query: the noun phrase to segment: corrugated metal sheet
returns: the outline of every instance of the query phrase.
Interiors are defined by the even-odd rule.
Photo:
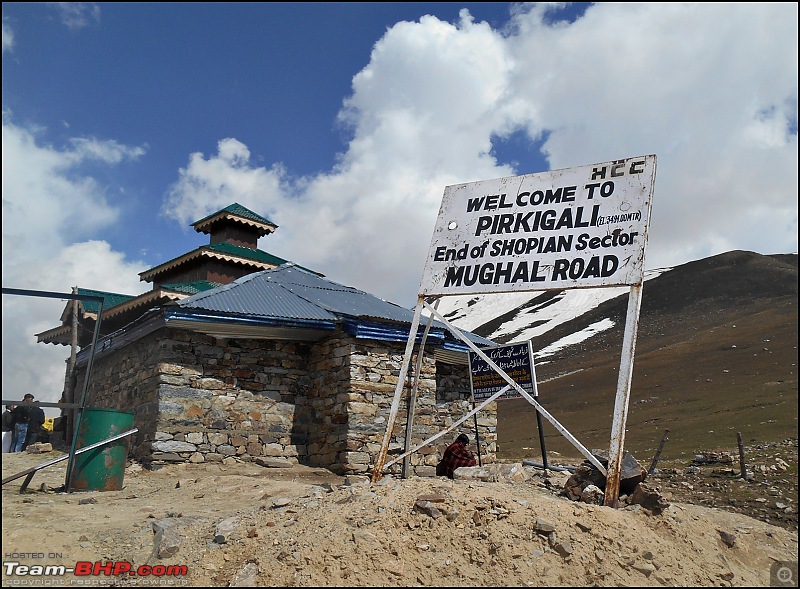
[[[135,296],[88,289],[78,288],[78,294],[83,295],[98,296],[103,297],[104,301],[103,305],[106,312],[115,306],[123,303],[135,298]],[[80,303],[83,307],[86,313],[96,314],[99,309],[99,302],[90,300],[81,300]]]
[[[391,341],[399,341],[407,339],[414,312],[363,291],[336,283],[293,264],[286,264],[279,267],[247,275],[230,284],[177,301],[176,306],[192,314],[197,311],[222,314],[228,317],[274,319],[280,321],[317,322],[315,327],[324,329],[323,325],[342,321],[347,330],[359,337]],[[443,324],[436,321],[428,338],[436,345],[443,345],[449,338],[448,347],[452,350],[465,350],[466,346],[452,335]],[[471,333],[463,332],[478,345],[493,345],[491,341]]]
[[[253,260],[277,266],[288,262],[281,258],[259,249],[253,249],[239,246],[225,242],[221,242],[203,246],[199,249],[208,249],[249,260]]]
[[[283,266],[272,270],[267,270],[245,276],[230,284],[192,296],[177,303],[179,307],[190,309],[201,309],[214,312],[262,317],[310,320],[336,321],[337,317],[320,306],[295,295],[284,287],[279,280],[270,279],[274,275],[280,276],[284,273]]]
[[[215,212],[193,223],[192,225],[199,225],[209,220],[226,212],[248,219],[255,221],[261,224],[265,224],[277,227],[273,222],[268,219],[257,214],[238,203],[234,203],[224,208]]]
[[[296,267],[283,266],[268,274],[270,280],[279,281],[286,290],[337,315],[395,321],[405,323],[412,323],[413,311],[354,288],[342,285],[302,270]]]
[[[384,300],[368,293],[330,281],[315,273],[293,264],[287,264],[277,268],[248,275],[232,283],[199,293],[167,305],[149,310],[138,320],[99,342],[98,353],[107,352],[127,344],[164,325],[201,332],[219,337],[243,337],[261,339],[291,339],[314,341],[340,326],[355,337],[385,341],[407,341],[414,312]],[[444,324],[435,322],[426,340],[441,352],[437,357],[452,363],[464,363],[467,346],[448,331]],[[479,346],[494,345],[491,341],[472,333],[463,331],[468,338]],[[86,360],[88,347],[79,353],[79,363]],[[420,342],[423,332],[419,330],[416,339]]]
[[[277,268],[250,274],[228,285],[190,297],[178,303],[181,307],[259,316],[303,319],[334,320],[342,316],[377,319],[408,323],[413,319],[413,312],[365,292],[336,283],[291,264],[286,264]]]
[[[195,331],[220,338],[235,338],[315,341],[320,339],[335,329],[335,325],[317,325],[312,327],[296,325],[281,325],[283,326],[245,324],[240,322],[228,321],[205,322],[199,320],[182,317],[177,319],[169,318],[167,323],[169,327]]]
[[[162,284],[161,288],[183,293],[191,295],[206,291],[221,286],[221,284],[205,280],[184,283],[166,284]]]
[[[411,324],[381,323],[368,321],[350,320],[344,322],[344,329],[358,338],[382,340],[383,341],[407,341],[410,331]],[[427,343],[437,345],[442,343],[444,339],[444,334],[441,329],[431,329],[428,335]],[[416,335],[416,343],[421,342],[423,335],[423,330],[419,329]]]

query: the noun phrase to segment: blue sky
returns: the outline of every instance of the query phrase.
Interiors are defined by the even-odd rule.
[[[159,214],[164,195],[191,153],[215,154],[221,139],[234,138],[248,147],[251,167],[283,165],[287,180],[328,173],[346,149],[352,130],[336,118],[352,88],[352,78],[365,66],[375,43],[395,24],[433,14],[445,21],[457,21],[461,8],[501,29],[508,22],[510,6],[502,3],[317,3],[246,3],[73,5],[66,9],[51,5],[7,3],[4,7],[4,24],[13,31],[14,44],[3,62],[3,108],[15,124],[39,128],[39,142],[67,151],[76,137],[112,141],[143,152],[116,167],[84,161],[80,170],[103,183],[107,201],[121,212],[118,221],[95,234],[127,256],[155,265],[199,244],[193,234],[177,243],[175,220]],[[494,150],[509,159],[519,155],[520,136],[508,141],[497,140]],[[562,18],[573,18],[588,5],[581,4],[559,11]],[[537,155],[537,169],[548,169],[543,157]],[[132,221],[138,224],[137,231],[128,230]],[[261,203],[256,212],[269,213]]]
[[[259,241],[259,248],[325,273],[328,277],[410,307],[414,303],[443,190],[447,185],[577,166],[653,153],[658,162],[646,268],[669,266],[738,248],[767,254],[797,252],[797,3],[684,4],[328,3],[3,3],[3,287],[67,292],[74,286],[139,295],[151,286],[138,280],[138,273],[208,242],[188,225],[235,201],[278,223],[278,232]],[[41,399],[60,395],[66,348],[36,344],[33,334],[57,325],[64,302],[3,297],[3,390],[41,392]]]

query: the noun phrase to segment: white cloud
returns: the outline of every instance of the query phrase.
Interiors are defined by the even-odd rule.
[[[100,7],[97,3],[74,2],[54,2],[49,4],[57,9],[61,18],[61,22],[71,30],[77,30],[93,24],[98,24],[100,20]]]
[[[88,160],[94,160],[105,163],[116,164],[128,159],[136,159],[144,155],[146,149],[143,147],[131,147],[122,145],[113,140],[99,140],[95,138],[72,138],[70,142],[73,147],[72,152],[63,154],[69,158],[70,162],[78,163]]]
[[[249,166],[250,153],[246,146],[237,140],[229,138],[218,142],[218,155],[206,159],[201,152],[191,154],[187,167],[179,170],[179,179],[170,187],[161,213],[186,225],[235,202],[264,215],[264,205],[280,198],[285,190],[282,186],[284,171],[279,164],[270,169]]]
[[[10,25],[3,18],[2,27],[2,52],[11,51],[14,45],[14,32]]]
[[[797,133],[796,5],[738,4],[725,11],[712,4],[624,4],[595,5],[573,26],[545,30],[529,14],[519,17],[520,35],[508,39],[521,65],[511,83],[513,96],[528,96],[528,124],[534,134],[548,129],[551,134],[545,146],[553,169],[651,152],[659,157],[647,265],[670,265],[737,247],[768,253],[797,250]],[[768,230],[757,233],[747,227],[756,217]]]
[[[421,24],[399,23],[375,45],[371,63],[354,78],[354,93],[341,116],[353,129],[353,138],[346,153],[332,172],[290,183],[279,171],[249,166],[247,157],[230,158],[220,145],[220,156],[207,159],[193,153],[177,184],[168,194],[166,209],[178,212],[182,220],[194,220],[234,201],[266,214],[282,228],[259,245],[275,254],[329,274],[331,278],[406,304],[413,303],[444,185],[511,174],[512,168],[498,166],[489,154],[491,133],[504,126],[503,114],[495,112],[496,103],[503,90],[504,73],[508,68],[501,37],[484,24],[474,24],[466,17],[457,27],[426,16]],[[244,201],[232,190],[239,181],[246,185]],[[237,141],[239,151],[247,150]]]
[[[127,148],[113,141],[107,142],[82,138],[72,140],[73,149],[58,149],[38,144],[36,131],[29,130],[4,120],[2,134],[3,240],[10,239],[25,246],[13,256],[13,262],[25,264],[32,260],[50,257],[46,252],[92,235],[98,229],[117,220],[118,211],[108,203],[105,193],[93,177],[80,174],[80,165],[89,160],[118,164],[123,158],[137,158],[143,153],[143,148]]]
[[[113,251],[108,243],[89,239],[91,235],[115,222],[119,214],[95,179],[81,172],[81,164],[89,160],[112,164],[142,155],[143,148],[123,146],[115,142],[81,138],[73,140],[71,149],[58,149],[38,143],[36,132],[4,120],[2,130],[2,248],[2,279],[4,288],[62,293],[69,292],[71,285],[136,295],[144,290],[137,275],[147,267],[141,262],[126,260],[122,253]],[[37,344],[34,334],[56,326],[67,300],[3,294],[3,386],[5,398],[20,398],[25,392],[32,392],[42,401],[57,401],[63,389],[65,347]]]
[[[259,244],[264,250],[326,273],[331,278],[409,306],[413,304],[445,185],[543,171],[499,165],[492,155],[492,140],[522,129],[534,140],[543,140],[543,150],[554,169],[655,153],[658,163],[647,268],[666,267],[736,248],[768,253],[797,252],[797,5],[788,3],[744,4],[598,3],[574,23],[544,24],[549,4],[516,6],[511,26],[501,32],[473,20],[465,11],[456,25],[430,17],[395,24],[375,45],[368,63],[353,79],[351,95],[344,98],[340,119],[350,131],[350,141],[330,172],[297,179],[281,165],[260,166],[244,143],[231,137],[220,140],[215,154],[192,153],[165,197],[162,213],[184,225],[236,201],[282,226]],[[3,283],[7,287],[56,290],[75,284],[136,294],[144,264],[127,260],[102,242],[91,241],[97,230],[114,222],[118,213],[94,178],[80,171],[80,164],[90,160],[111,165],[142,155],[144,149],[90,138],[76,138],[66,150],[40,145],[35,131],[3,122]],[[35,376],[34,350],[56,351],[61,379],[64,350],[35,344],[21,359],[6,334],[29,343],[38,307],[26,312],[4,298],[4,367],[8,350],[32,375],[10,385],[14,392]],[[42,330],[52,326],[64,305],[43,315]],[[13,46],[13,32],[4,25],[3,51]]]
[[[331,278],[370,291],[405,305],[413,305],[444,186],[450,184],[542,171],[498,165],[490,154],[492,137],[525,128],[532,140],[546,138],[543,148],[552,170],[654,153],[658,163],[647,268],[671,266],[736,248],[768,253],[797,251],[797,4],[631,4],[594,4],[577,23],[545,25],[546,5],[518,9],[511,27],[501,34],[463,14],[456,26],[430,16],[394,25],[375,45],[369,62],[353,79],[353,94],[345,99],[340,117],[352,130],[352,138],[333,171],[289,184],[282,170],[251,166],[246,146],[231,138],[220,144],[220,155],[207,160],[195,153],[168,198],[168,207],[181,217],[196,219],[234,201],[269,215],[282,228],[259,245],[273,253],[327,273]]]

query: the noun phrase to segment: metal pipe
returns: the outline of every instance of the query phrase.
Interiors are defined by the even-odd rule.
[[[371,479],[373,483],[379,481],[382,476],[382,471],[386,458],[389,443],[399,407],[400,398],[405,384],[405,380],[417,333],[422,309],[424,296],[419,295],[410,330],[402,365],[389,415],[381,448],[375,462]]]
[[[621,471],[624,454],[625,431],[630,397],[633,365],[641,302],[642,284],[631,286],[629,297],[625,330],[623,340],[619,373],[609,454],[604,502],[604,506],[615,507],[618,502]]]
[[[434,318],[430,316],[425,328],[418,350],[413,382],[409,400],[404,449],[408,449],[411,444],[413,423],[420,376],[424,357],[424,349]],[[410,455],[407,455],[403,462],[402,469],[402,477],[407,479],[410,468]],[[437,308],[440,300],[437,299],[434,304]]]
[[[525,466],[531,466],[539,468],[546,470],[561,471],[573,473],[577,472],[576,471],[576,467],[572,466],[547,465],[542,463],[538,463],[531,460],[526,459],[521,463]]]
[[[99,337],[103,311],[103,306],[104,300],[101,298],[99,305],[91,349],[84,379],[84,384],[78,409],[77,408],[72,440],[66,472],[65,487],[66,492],[69,493],[71,489],[71,477],[74,467],[74,460],[78,439],[80,425],[87,398],[89,385],[98,341]]]

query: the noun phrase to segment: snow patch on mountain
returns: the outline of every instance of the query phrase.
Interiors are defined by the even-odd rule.
[[[544,291],[484,294],[444,297],[439,301],[438,312],[455,326],[472,331],[493,322],[499,323],[486,337],[492,341],[512,335],[511,342],[523,342],[539,336],[561,324],[581,316],[606,301],[629,293],[630,287],[616,287],[572,289],[559,291]],[[536,352],[537,358],[551,355],[561,349],[581,342],[598,333],[614,326],[614,322],[608,318],[591,325]],[[645,281],[660,275],[672,268],[662,268],[645,271]]]
[[[584,329],[571,335],[561,339],[546,347],[534,352],[535,359],[538,361],[554,354],[560,350],[579,343],[589,338],[598,333],[613,327],[615,323],[610,319],[606,318],[598,322],[596,322]]]

